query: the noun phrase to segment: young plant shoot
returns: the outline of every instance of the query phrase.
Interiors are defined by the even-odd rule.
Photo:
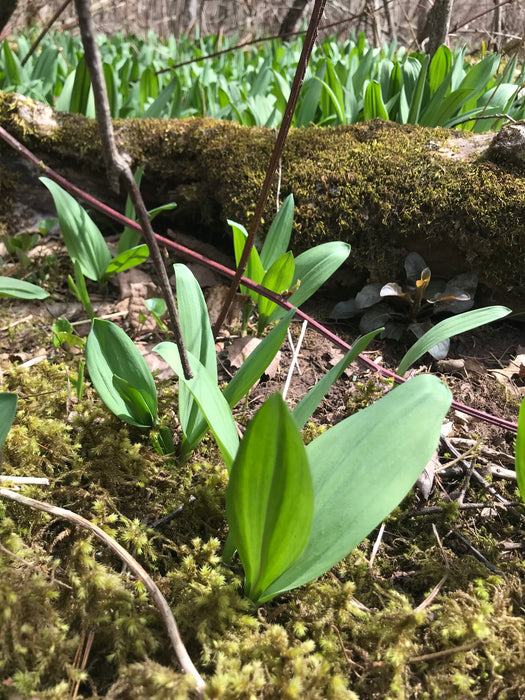
[[[429,375],[421,375],[393,390],[374,404],[334,426],[302,448],[300,434],[279,393],[269,398],[249,425],[231,469],[226,506],[230,533],[228,546],[238,550],[245,572],[245,594],[257,605],[320,576],[341,560],[398,505],[428,463],[439,440],[441,425],[452,399],[450,390],[438,379]]]

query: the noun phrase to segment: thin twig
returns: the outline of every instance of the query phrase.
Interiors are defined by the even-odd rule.
[[[0,488],[0,497],[22,504],[64,519],[89,531],[116,554],[142,583],[150,595],[166,627],[172,645],[181,666],[183,670],[195,679],[198,693],[200,698],[204,698],[204,691],[205,683],[195,667],[184,646],[175,620],[168,604],[160,590],[146,571],[121,545],[100,528],[81,516],[69,510],[54,506],[48,503],[29,498],[4,488]]]
[[[21,65],[24,66],[30,57],[35,51],[43,39],[49,31],[54,23],[71,2],[71,0],[66,0],[57,10],[53,15],[49,21],[45,24],[42,30],[30,48],[26,56],[22,59]]]
[[[284,146],[290,127],[310,56],[318,33],[318,29],[327,0],[315,0],[314,6],[298,64],[281,124],[264,180],[239,263],[234,277],[214,326],[214,337],[218,336],[220,329],[229,309],[246,267],[252,249],[278,164],[281,158]]]
[[[479,639],[471,643],[448,649],[419,656],[412,657],[407,660],[407,663],[422,662],[446,657],[454,654],[472,650],[476,648],[484,642],[484,640]]]
[[[372,570],[374,562],[378,552],[383,536],[385,529],[385,520],[381,524],[377,537],[374,544],[368,565],[369,570]]]
[[[150,249],[154,265],[159,277],[162,290],[167,306],[175,339],[186,380],[193,377],[183,341],[177,310],[165,266],[151,225],[146,207],[126,158],[121,155],[116,147],[100,53],[96,42],[93,22],[90,10],[90,0],[75,0],[75,4],[84,48],[86,64],[88,68],[92,85],[97,118],[108,178],[111,186],[115,191],[119,191],[119,183],[122,181],[134,206],[142,233]]]

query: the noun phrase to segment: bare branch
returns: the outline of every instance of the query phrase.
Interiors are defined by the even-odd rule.
[[[184,345],[179,319],[172,291],[162,256],[151,225],[146,207],[127,161],[118,151],[115,141],[100,55],[96,41],[89,0],[75,0],[76,7],[85,55],[93,89],[94,100],[108,178],[113,189],[118,191],[120,181],[122,181],[135,208],[143,236],[149,246],[155,268],[159,276],[162,290],[169,312],[171,326],[179,352],[185,378],[189,379],[193,377]]]

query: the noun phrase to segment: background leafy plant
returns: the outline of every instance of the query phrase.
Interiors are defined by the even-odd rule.
[[[370,47],[364,35],[351,32],[346,42],[330,37],[319,43],[313,53],[293,122],[294,126],[352,123],[377,117],[403,123],[418,123],[424,126],[451,126],[468,117],[505,113],[517,120],[525,117],[525,105],[518,94],[525,78],[524,68],[517,70],[517,59],[513,58],[498,75],[501,56],[490,54],[474,65],[466,58],[465,47],[451,51],[445,46],[440,47],[432,59],[417,52],[409,53],[394,42],[378,47]],[[163,70],[173,64],[176,55],[178,63],[216,51],[217,37],[202,37],[196,42],[184,37],[162,41],[150,34],[146,40],[118,35],[99,39],[111,112],[113,118],[136,117],[180,118],[199,115],[234,120],[248,126],[277,126],[281,121],[303,40],[269,42],[195,63],[180,66],[173,72]],[[45,37],[39,50],[22,66],[21,60],[29,52],[31,37],[22,33],[16,37],[16,52],[5,39],[0,50],[0,89],[17,91],[63,110],[94,116],[94,103],[79,38],[56,32]],[[469,121],[458,127],[478,132],[497,128],[501,119]],[[220,37],[224,48],[234,43],[232,39]]]

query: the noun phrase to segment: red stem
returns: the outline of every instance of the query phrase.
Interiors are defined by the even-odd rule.
[[[140,225],[104,204],[71,183],[47,166],[12,136],[2,127],[0,127],[0,137],[21,154],[41,169],[42,173],[48,176],[59,184],[72,194],[82,199],[91,206],[112,219],[127,227],[141,232]],[[167,247],[171,248],[181,255],[204,265],[220,274],[232,279],[236,276],[234,271],[165,237],[155,234],[157,241]],[[516,433],[519,426],[515,423],[457,402],[453,400],[452,408],[478,419]],[[315,330],[345,352],[351,349],[351,346],[298,308],[296,312],[297,317],[307,321]],[[292,308],[291,304],[279,295],[257,284],[243,276],[239,282],[245,286],[273,301],[286,310]],[[407,381],[393,372],[379,365],[363,355],[358,355],[359,360],[382,375],[393,379],[398,385]]]

